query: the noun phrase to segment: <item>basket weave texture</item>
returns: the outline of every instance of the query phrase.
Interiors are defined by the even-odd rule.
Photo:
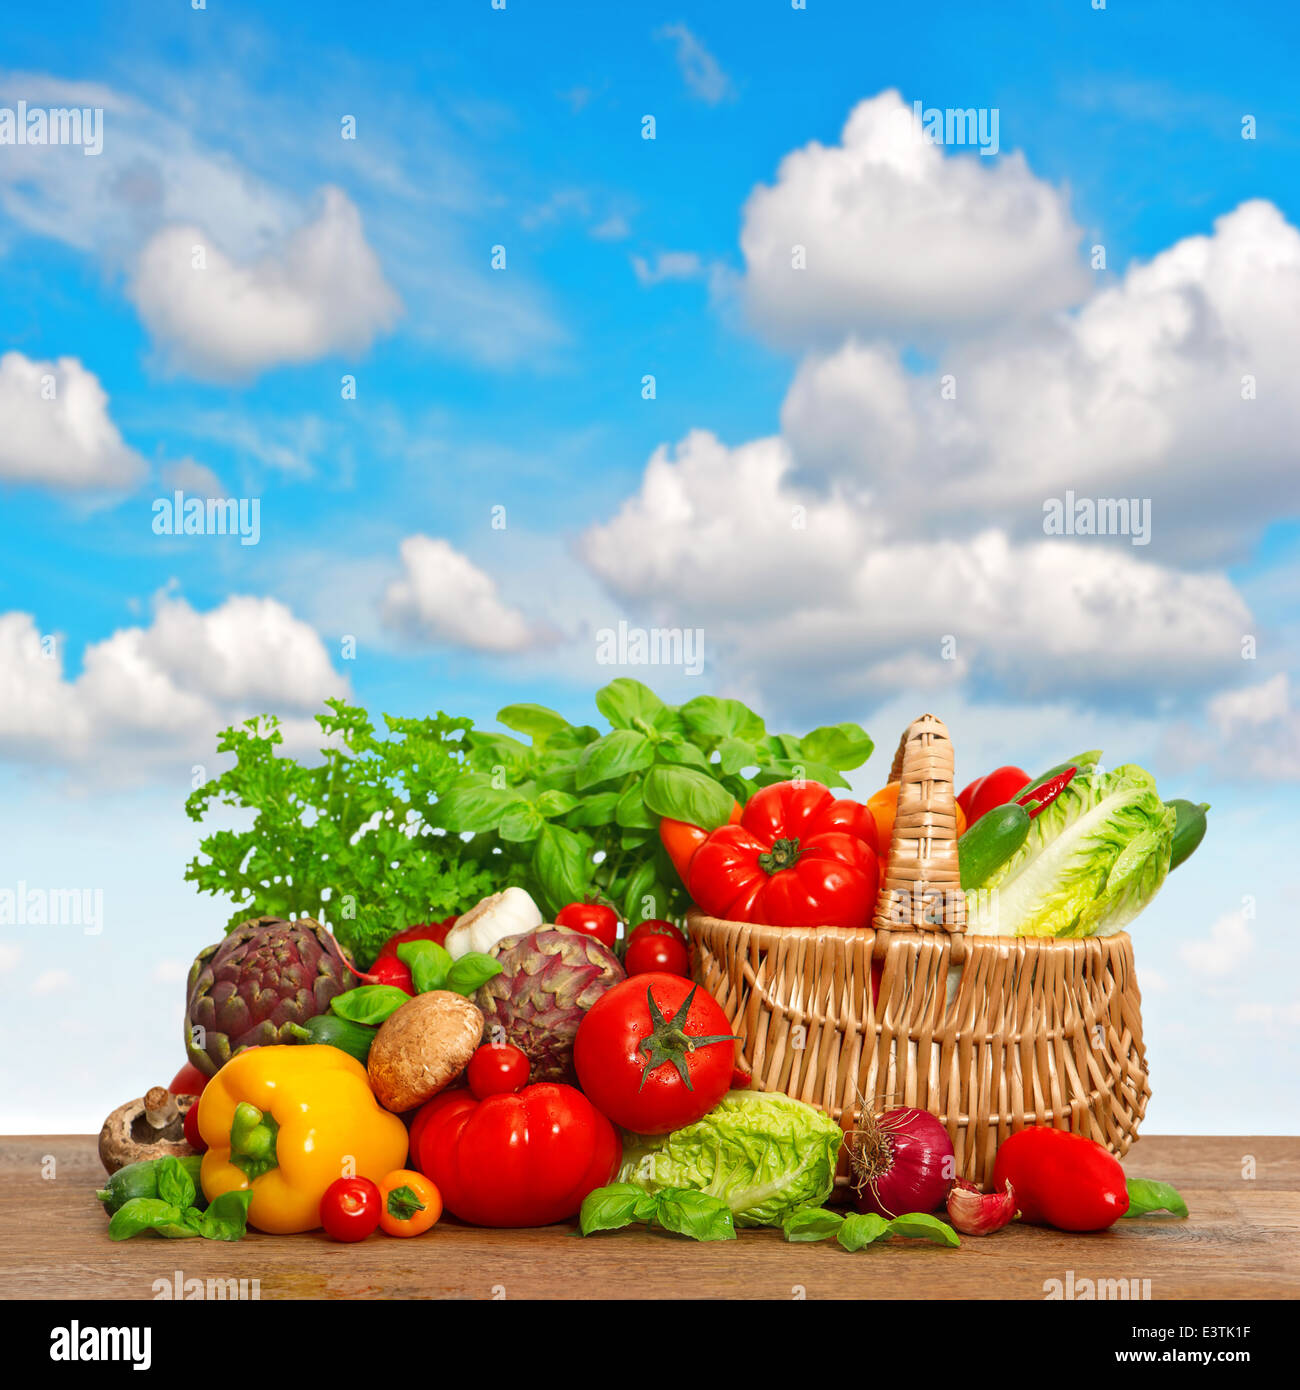
[[[942,722],[927,714],[903,735],[892,780],[902,779],[887,876],[871,929],[790,929],[690,915],[697,979],[718,999],[740,1038],[741,1064],[756,1089],[781,1092],[824,1109],[849,1129],[862,1111],[912,1105],[937,1115],[953,1139],[959,1176],[987,1185],[997,1147],[1008,1135],[1029,1125],[1048,1124],[1092,1137],[1120,1156],[1132,1146],[1150,1094],[1131,941],[1127,934],[1072,940],[967,935],[957,862],[952,747]]]

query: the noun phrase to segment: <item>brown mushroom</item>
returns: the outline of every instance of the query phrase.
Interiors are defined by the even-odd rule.
[[[175,1096],[162,1087],[152,1087],[144,1097],[135,1099],[119,1107],[108,1116],[99,1135],[99,1156],[109,1175],[131,1163],[169,1156],[184,1157],[196,1153],[184,1136],[185,1113],[198,1102],[198,1097],[186,1095]]]
[[[397,1114],[417,1107],[444,1089],[463,1071],[482,1038],[485,1018],[476,1006],[464,996],[446,990],[434,990],[415,996],[386,1019],[374,1039],[369,1052],[368,1070],[371,1086],[382,1105]]]

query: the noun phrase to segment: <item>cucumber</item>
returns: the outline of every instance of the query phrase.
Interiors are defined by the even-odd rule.
[[[108,1215],[112,1216],[127,1202],[137,1197],[157,1198],[157,1160],[144,1160],[123,1167],[109,1177],[104,1187],[95,1194],[103,1204]],[[203,1204],[199,1176],[202,1160],[199,1154],[179,1158],[195,1185],[199,1205]]]
[[[1176,816],[1170,869],[1176,868],[1190,856],[1200,844],[1206,832],[1207,824],[1206,814],[1210,808],[1208,803],[1196,804],[1184,799],[1175,799],[1164,804],[1176,810]]]
[[[1030,818],[1026,809],[1014,801],[994,808],[985,814],[958,839],[959,868],[962,888],[967,890],[980,888],[1026,841],[1030,826]]]
[[[344,1019],[332,1013],[313,1016],[297,1029],[300,1042],[334,1046],[347,1053],[365,1066],[377,1029]]]

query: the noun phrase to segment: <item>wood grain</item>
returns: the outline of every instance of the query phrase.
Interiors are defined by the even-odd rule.
[[[786,1244],[777,1231],[746,1231],[734,1242],[695,1246],[675,1237],[632,1229],[582,1240],[567,1226],[531,1231],[489,1231],[462,1227],[447,1218],[427,1236],[405,1242],[376,1236],[357,1246],[336,1245],[318,1233],[293,1237],[248,1236],[243,1242],[165,1241],[148,1235],[114,1245],[93,1192],[103,1178],[92,1138],[63,1136],[0,1138],[0,1298],[153,1299],[155,1281],[207,1277],[258,1280],[260,1298],[567,1298],[898,1299],[923,1298],[1042,1299],[1048,1279],[1150,1279],[1152,1299],[1255,1299],[1300,1297],[1300,1138],[1147,1137],[1124,1160],[1128,1173],[1174,1182],[1192,1209],[1190,1219],[1123,1221],[1113,1231],[1084,1237],[1016,1225],[989,1238],[965,1240],[958,1250],[898,1244],[850,1254],[831,1244]]]

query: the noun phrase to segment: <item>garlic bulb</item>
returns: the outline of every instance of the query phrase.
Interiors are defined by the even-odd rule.
[[[529,894],[519,887],[509,887],[502,891],[488,896],[458,918],[445,940],[445,947],[454,959],[471,951],[491,953],[504,938],[532,931],[543,924],[542,914]]]

